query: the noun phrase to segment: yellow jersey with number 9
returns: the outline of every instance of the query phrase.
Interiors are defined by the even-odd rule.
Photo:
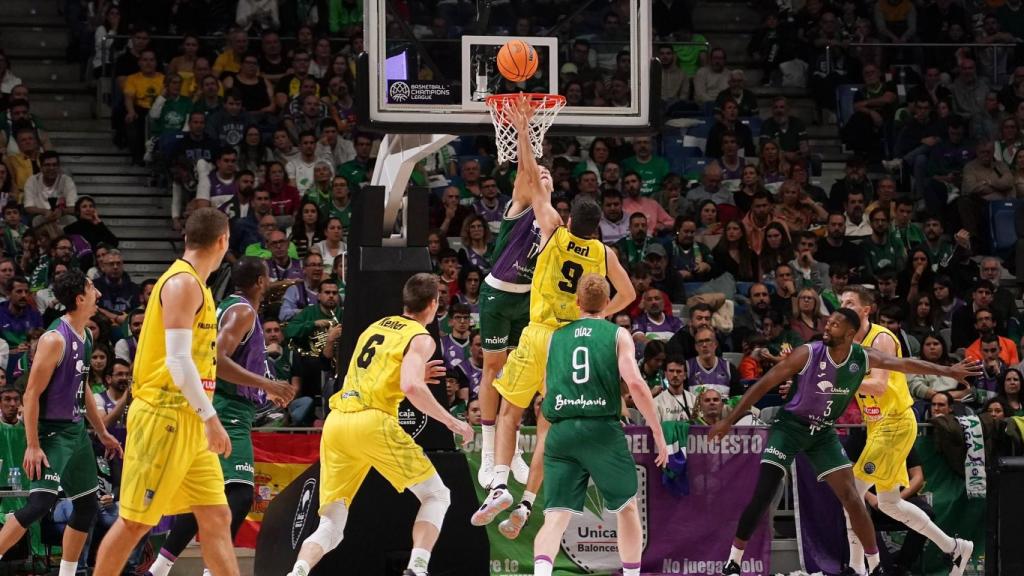
[[[212,294],[191,264],[183,259],[177,259],[158,280],[153,289],[152,295],[147,305],[141,330],[133,370],[132,396],[156,407],[165,408],[180,408],[188,405],[187,401],[172,379],[166,366],[165,328],[163,321],[163,302],[161,291],[167,280],[179,274],[188,274],[194,278],[203,291],[203,303],[195,313],[192,325],[192,359],[198,371],[206,394],[212,398],[215,389],[217,318]]]
[[[858,394],[857,399],[862,411],[864,421],[870,424],[880,422],[890,416],[898,416],[913,406],[913,399],[910,393],[906,375],[901,372],[890,370],[888,374],[887,392],[881,396]],[[896,356],[903,357],[901,346],[898,338],[890,330],[877,324],[872,323],[869,330],[860,344],[864,348],[872,347],[873,342],[881,335],[885,334],[895,342],[896,350]]]
[[[342,412],[358,412],[368,409],[375,409],[397,417],[399,405],[404,397],[400,387],[402,362],[406,351],[413,337],[423,334],[429,335],[427,329],[419,322],[403,316],[388,316],[369,326],[359,337],[345,377],[344,387],[329,400],[330,409]]]
[[[571,234],[566,227],[560,226],[555,230],[538,257],[531,288],[530,307],[530,322],[558,328],[578,319],[580,314],[576,299],[578,283],[584,274],[591,273],[607,276],[606,248],[598,239],[582,239]]]

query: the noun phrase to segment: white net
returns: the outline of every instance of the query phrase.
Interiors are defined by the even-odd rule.
[[[543,154],[542,143],[544,136],[559,112],[565,105],[565,98],[559,95],[543,94],[503,94],[488,97],[486,101],[494,125],[499,163],[510,162],[518,162],[518,132],[512,120],[513,108],[510,102],[514,99],[526,96],[534,111],[529,123],[529,139],[534,156],[540,158]]]

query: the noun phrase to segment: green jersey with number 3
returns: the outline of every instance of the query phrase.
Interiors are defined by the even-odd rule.
[[[611,322],[599,319],[584,318],[571,323],[553,333],[550,342],[546,378],[547,391],[542,406],[542,412],[549,421],[554,422],[570,418],[615,418],[619,415],[621,392],[616,349],[616,337],[619,327]]]

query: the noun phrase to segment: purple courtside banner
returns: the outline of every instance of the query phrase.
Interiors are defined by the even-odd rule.
[[[827,483],[818,481],[814,470],[804,454],[799,454],[793,466],[795,470],[793,488],[795,503],[794,507],[798,534],[798,544],[802,569],[811,574],[818,572],[829,574],[838,574],[849,556],[845,518],[841,505]]]
[[[767,428],[734,427],[729,436],[718,442],[708,442],[707,427],[692,427],[686,440],[689,495],[677,496],[662,484],[661,471],[654,464],[654,443],[649,428],[641,426],[626,426],[624,432],[635,461],[639,484],[638,505],[644,530],[644,550],[642,558],[642,572],[646,575],[658,574],[719,575],[727,558],[739,519],[754,490],[761,453],[767,438]],[[591,483],[582,515],[574,516],[566,532],[555,565],[555,574],[561,575],[616,572],[621,566],[616,546],[617,528],[616,515],[606,511],[595,487]],[[503,516],[487,527],[491,550],[491,575],[514,576],[532,574],[532,543],[541,519],[534,517],[515,541],[509,541],[496,528]],[[761,522],[748,545],[743,567],[743,576],[759,576],[769,573],[770,539],[766,520]],[[532,429],[524,428],[521,432],[521,445],[530,452],[535,442]],[[474,480],[479,464],[479,443],[467,455]],[[543,487],[534,508],[543,510]],[[522,488],[514,484],[513,491],[517,494]],[[478,488],[478,495],[481,499],[487,495]]]

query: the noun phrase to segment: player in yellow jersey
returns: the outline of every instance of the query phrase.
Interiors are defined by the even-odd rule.
[[[541,236],[541,249],[531,283],[529,323],[521,335],[518,347],[511,352],[502,372],[494,382],[494,387],[504,399],[496,422],[494,475],[487,498],[470,520],[473,525],[486,525],[514,502],[507,483],[515,447],[516,430],[526,407],[530,406],[536,393],[543,394],[548,345],[553,331],[581,317],[576,298],[577,285],[584,274],[592,273],[608,277],[617,292],[600,316],[607,317],[627,307],[635,299],[635,290],[626,271],[614,255],[610,256],[599,239],[599,226],[602,213],[597,201],[586,196],[577,197],[572,205],[567,228],[545,194],[535,194],[531,204]],[[543,477],[543,445],[548,423],[539,416],[536,445],[530,465],[530,472],[521,503],[499,528],[506,537],[515,538],[527,520]],[[542,181],[542,174],[532,153],[527,133],[531,109],[519,100],[514,117],[518,133],[519,177],[527,188],[551,187],[550,181]]]
[[[438,305],[437,277],[423,272],[409,279],[403,289],[404,315],[388,316],[371,325],[359,337],[341,389],[329,401],[331,410],[324,425],[320,449],[320,523],[316,531],[305,540],[290,576],[306,576],[325,554],[337,547],[342,540],[350,506],[370,468],[374,468],[399,492],[409,489],[421,502],[412,530],[413,548],[408,566],[402,576],[426,576],[431,551],[438,537],[450,500],[449,491],[421,448],[398,424],[398,406],[406,396],[417,409],[445,425],[468,445],[474,437],[474,428],[453,416],[436,401],[426,384],[435,383],[445,373],[441,360],[430,361],[436,344],[424,326],[434,319]]]
[[[134,366],[133,402],[129,410],[119,518],[106,535],[99,551],[95,575],[118,576],[135,544],[164,516],[192,512],[198,523],[204,563],[215,576],[238,576],[239,570],[230,535],[231,514],[226,501],[223,476],[218,455],[230,455],[230,440],[212,405],[216,373],[216,315],[213,297],[205,282],[210,273],[218,268],[228,247],[229,230],[227,217],[217,209],[201,208],[192,213],[185,225],[185,253],[158,279],[145,313]]]
[[[928,538],[945,553],[951,555],[953,560],[952,576],[962,576],[973,551],[973,542],[948,536],[919,508],[902,499],[901,488],[909,485],[906,459],[914,445],[917,435],[917,422],[912,408],[913,402],[904,373],[873,368],[864,380],[887,384],[883,395],[858,395],[857,400],[867,427],[867,439],[864,449],[854,467],[856,485],[862,497],[873,485],[877,490],[878,510]],[[854,339],[864,347],[878,350],[894,356],[903,356],[898,339],[891,331],[868,320],[876,305],[873,292],[861,286],[848,286],[841,295],[841,306],[857,312],[863,322]],[[864,549],[851,528],[847,518],[851,571],[861,575],[866,571]]]

